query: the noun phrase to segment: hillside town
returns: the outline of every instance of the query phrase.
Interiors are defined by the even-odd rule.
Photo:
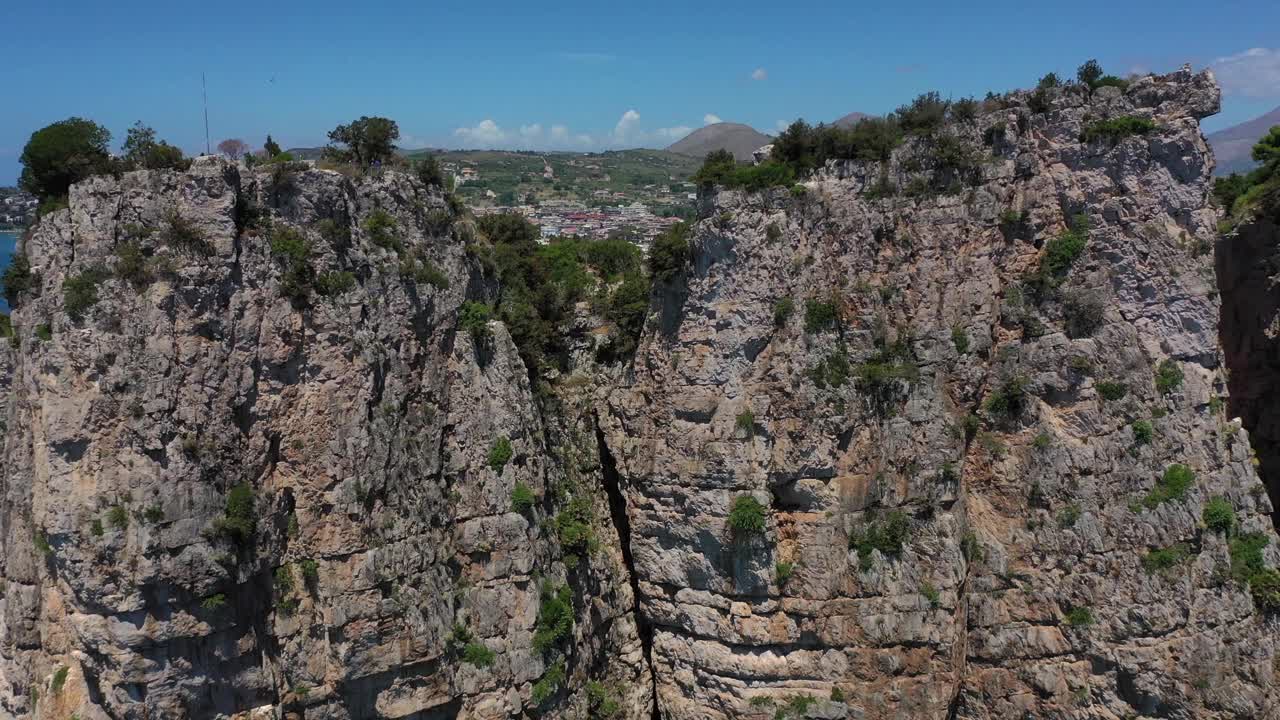
[[[538,226],[544,243],[557,236],[576,236],[597,239],[620,237],[629,240],[646,249],[656,236],[681,220],[676,217],[663,217],[654,214],[647,205],[639,202],[591,208],[580,202],[564,200],[545,202],[539,205],[498,206],[474,208],[475,215],[485,215],[507,213],[519,214]]]
[[[9,230],[25,228],[34,219],[38,205],[37,199],[32,195],[11,186],[9,187],[0,187],[0,230]]]

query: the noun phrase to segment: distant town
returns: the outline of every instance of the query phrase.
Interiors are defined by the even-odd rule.
[[[0,187],[0,230],[16,230],[24,228],[34,220],[38,203],[37,199],[33,195],[11,187]]]

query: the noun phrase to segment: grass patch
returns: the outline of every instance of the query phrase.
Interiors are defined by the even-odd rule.
[[[1185,500],[1187,490],[1194,484],[1195,475],[1187,466],[1180,464],[1173,464],[1168,467],[1152,491],[1143,498],[1142,505],[1149,509],[1156,509],[1161,503]]]
[[[1103,140],[1113,145],[1127,137],[1137,135],[1145,135],[1155,130],[1156,126],[1154,122],[1148,119],[1134,116],[1122,116],[1095,122],[1085,127],[1080,136],[1080,142],[1091,143]]]

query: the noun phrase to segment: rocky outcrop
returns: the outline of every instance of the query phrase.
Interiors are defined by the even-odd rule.
[[[785,717],[960,718],[1274,717],[1280,712],[1280,652],[1276,622],[1257,607],[1246,584],[1233,577],[1228,534],[1204,527],[1202,512],[1212,497],[1233,507],[1236,534],[1265,532],[1267,564],[1280,560],[1246,431],[1224,414],[1225,374],[1218,345],[1218,299],[1212,255],[1216,218],[1208,199],[1212,161],[1197,122],[1219,108],[1213,77],[1185,71],[1136,81],[1128,89],[1071,87],[992,100],[976,116],[898,147],[889,163],[832,163],[799,189],[750,193],[723,190],[706,198],[684,278],[665,286],[628,382],[612,395],[607,440],[627,495],[641,608],[654,627],[653,660],[661,714],[669,718]],[[1150,131],[1098,134],[1100,119],[1150,119]],[[762,530],[753,532],[750,500],[763,507]]]
[[[652,691],[633,612],[634,600],[600,475],[590,387],[567,390],[547,416],[510,338],[499,322],[475,335],[455,328],[463,298],[484,300],[494,289],[464,248],[471,235],[440,194],[399,173],[355,180],[302,165],[276,164],[252,173],[209,157],[186,172],[146,171],[90,180],[73,188],[68,209],[45,217],[24,244],[39,282],[12,315],[21,347],[13,352],[3,476],[3,629],[0,633],[0,715],[60,719],[267,716],[322,718],[496,718],[538,712],[555,716],[586,711],[588,679],[600,682],[625,717],[648,716]],[[568,567],[549,516],[570,499],[599,519],[598,552]],[[544,651],[533,643],[541,606],[561,585],[572,597],[572,630]],[[516,513],[512,498],[518,484],[533,491],[532,508]]]
[[[1212,76],[1184,71],[1090,92],[1078,85],[998,97],[900,145],[886,162],[830,162],[797,188],[704,192],[686,266],[655,286],[645,331],[631,364],[599,364],[609,325],[584,301],[555,344],[565,366],[532,379],[515,340],[531,330],[484,319],[477,306],[500,296],[485,239],[444,195],[397,171],[356,177],[284,162],[251,170],[206,157],[184,172],[144,171],[84,181],[22,241],[33,275],[12,317],[17,336],[0,351],[0,389],[7,389],[0,512],[0,716],[48,718],[698,718],[1264,718],[1280,716],[1280,587],[1271,501],[1260,478],[1276,460],[1272,396],[1274,230],[1256,226],[1219,241],[1208,191],[1213,162],[1197,122],[1219,106]]]

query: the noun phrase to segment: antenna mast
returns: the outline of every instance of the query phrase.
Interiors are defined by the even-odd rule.
[[[206,86],[205,73],[202,71],[202,97],[204,108],[204,118],[206,141],[206,155],[210,154],[208,119],[207,100],[207,90]]]

